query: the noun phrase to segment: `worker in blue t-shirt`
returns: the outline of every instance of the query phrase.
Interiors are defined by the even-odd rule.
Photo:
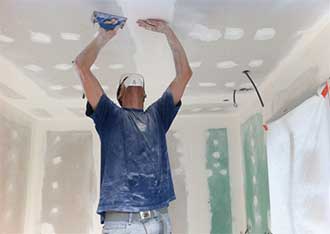
[[[170,219],[167,210],[170,202],[175,198],[166,142],[166,134],[181,105],[181,100],[186,86],[192,74],[184,49],[170,27],[165,21],[157,19],[137,20],[138,26],[159,33],[163,33],[166,37],[173,54],[176,71],[176,76],[162,96],[144,111],[144,104],[145,96],[144,81],[142,75],[133,73],[124,74],[120,80],[117,93],[117,97],[120,107],[107,97],[100,84],[91,71],[91,67],[94,63],[101,49],[116,35],[118,28],[108,31],[100,28],[99,33],[94,39],[77,57],[75,61],[75,67],[81,79],[88,102],[87,106],[86,115],[92,118],[100,138],[101,146],[101,167],[100,198],[97,213],[101,215],[101,221],[103,225],[103,233],[119,233],[150,234],[171,233]]]

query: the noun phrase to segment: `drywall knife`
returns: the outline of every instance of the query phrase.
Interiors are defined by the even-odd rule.
[[[121,28],[123,28],[127,20],[127,18],[125,17],[114,15],[97,11],[94,11],[92,15],[92,21],[94,24],[98,22],[99,26],[106,30],[106,31],[111,30],[112,30],[118,26]]]

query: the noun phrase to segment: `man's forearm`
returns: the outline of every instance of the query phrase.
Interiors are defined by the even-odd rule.
[[[100,40],[97,36],[77,57],[75,61],[76,66],[80,69],[90,69],[90,68],[94,63],[100,51],[104,46],[106,43],[107,42]]]
[[[165,34],[167,38],[169,44],[172,51],[173,56],[176,70],[176,77],[179,78],[184,78],[188,79],[191,77],[192,73],[186,54],[180,42],[173,31],[170,29],[168,29]]]

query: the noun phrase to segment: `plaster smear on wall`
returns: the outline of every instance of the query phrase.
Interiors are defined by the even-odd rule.
[[[27,127],[9,120],[6,118],[0,115],[0,158],[1,156],[0,171],[0,233],[23,233],[27,193],[27,186],[28,164],[30,156],[30,147],[31,129]]]
[[[192,31],[188,35],[194,39],[195,39],[206,42],[210,42],[219,40],[222,36],[221,32],[220,31],[216,29],[212,29],[205,26],[201,24],[195,24],[192,29]]]
[[[50,234],[55,233],[59,234],[70,233],[92,233],[93,225],[93,221],[96,209],[95,205],[97,201],[97,180],[94,163],[92,140],[92,136],[91,132],[81,132],[77,131],[65,132],[52,132],[47,132],[47,147],[45,157],[45,169],[42,190],[42,199],[41,226],[42,234]]]

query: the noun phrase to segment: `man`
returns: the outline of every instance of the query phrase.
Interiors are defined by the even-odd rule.
[[[137,20],[137,25],[147,30],[165,34],[173,54],[176,71],[176,76],[169,86],[160,98],[144,111],[145,90],[143,77],[138,74],[126,74],[121,78],[117,93],[117,99],[121,106],[117,106],[107,97],[98,81],[90,70],[100,51],[116,34],[119,28],[107,32],[101,28],[97,37],[77,56],[75,63],[88,100],[86,114],[93,119],[101,142],[101,173],[100,198],[97,213],[101,215],[101,221],[103,225],[103,233],[130,233],[134,234],[145,233],[150,234],[171,233],[171,228],[167,210],[170,201],[175,199],[165,136],[181,105],[181,99],[186,86],[192,75],[192,72],[183,48],[175,34],[165,21],[157,19]]]

